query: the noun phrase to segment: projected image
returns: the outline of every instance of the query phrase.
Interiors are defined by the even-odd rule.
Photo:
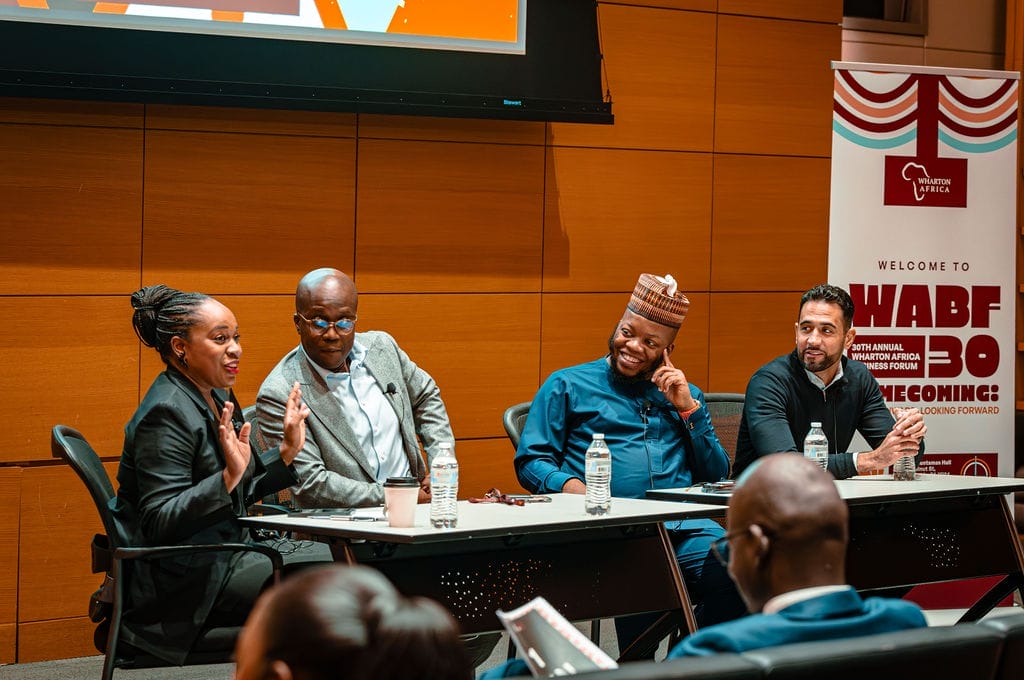
[[[0,20],[20,21],[273,38],[521,54],[525,52],[526,0],[144,0],[127,3],[80,0],[0,0]]]

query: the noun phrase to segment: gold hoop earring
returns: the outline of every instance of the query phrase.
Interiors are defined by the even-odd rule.
[[[182,366],[187,369],[188,367],[188,363],[184,353],[183,351],[182,353],[178,354],[177,357]]]

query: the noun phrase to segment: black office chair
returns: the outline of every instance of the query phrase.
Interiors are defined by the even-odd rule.
[[[274,581],[279,581],[283,564],[282,556],[271,547],[257,544],[232,543],[145,547],[127,547],[120,544],[118,531],[108,505],[114,495],[114,490],[98,455],[79,432],[65,425],[55,425],[52,431],[51,455],[67,462],[86,486],[98,511],[106,534],[96,534],[92,546],[92,573],[106,572],[104,583],[90,604],[90,616],[98,625],[94,638],[97,649],[105,654],[102,680],[111,680],[114,668],[142,668],[169,665],[165,661],[119,641],[125,602],[124,578],[126,561],[141,559],[148,560],[198,553],[219,552],[259,552],[272,561]],[[210,628],[202,630],[184,665],[230,662],[240,626]]]
[[[505,411],[503,417],[503,425],[508,437],[510,440],[514,449],[518,448],[519,441],[523,430],[532,401],[527,401],[508,407]]]
[[[710,414],[713,426],[719,439],[729,456],[731,470],[734,459],[740,422],[743,410],[745,395],[741,393],[712,393],[704,393],[705,402]]]

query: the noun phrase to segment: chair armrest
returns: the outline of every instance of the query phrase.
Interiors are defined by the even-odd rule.
[[[284,563],[281,553],[272,547],[256,543],[223,543],[219,544],[199,544],[175,546],[133,547],[118,548],[113,551],[114,558],[121,560],[144,559],[156,559],[175,556],[217,552],[256,552],[265,555],[271,562],[273,570],[275,583],[279,582]]]

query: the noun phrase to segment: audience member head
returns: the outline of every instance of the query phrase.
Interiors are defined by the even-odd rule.
[[[795,337],[798,356],[805,369],[817,375],[828,385],[838,372],[843,352],[852,345],[856,332],[852,327],[854,312],[854,304],[848,293],[839,287],[822,284],[809,290],[802,296],[798,319],[795,325]]]
[[[678,330],[688,310],[689,302],[685,295],[678,291],[676,281],[670,276],[660,277],[645,273],[640,276],[623,315],[608,341],[609,360],[614,376],[625,383],[647,381],[663,361],[663,351],[667,349],[671,354]]]
[[[293,319],[303,347],[310,359],[323,368],[333,372],[347,371],[347,362],[354,340],[355,322],[357,318],[358,295],[354,282],[343,272],[330,268],[321,268],[307,273],[298,284],[295,301],[296,312]]]
[[[184,374],[204,392],[214,388],[227,388],[234,384],[242,351],[239,341],[238,325],[234,315],[227,307],[211,297],[200,293],[179,291],[164,285],[153,285],[141,289],[132,294],[131,303],[134,310],[132,322],[136,334],[145,345],[156,349],[166,365],[172,366]]]
[[[401,596],[384,576],[368,567],[331,565],[302,570],[263,594],[257,602],[239,638],[236,649],[236,680],[326,680],[341,677],[352,680],[470,680],[473,671],[459,636],[457,624],[439,604],[425,598]]]
[[[777,453],[758,459],[740,477],[729,503],[726,538],[716,545],[716,553],[727,552],[728,569],[750,611],[759,612],[768,600],[780,594],[807,587],[845,584],[845,558],[848,535],[848,509],[836,490],[833,478],[815,462],[793,453]]]

